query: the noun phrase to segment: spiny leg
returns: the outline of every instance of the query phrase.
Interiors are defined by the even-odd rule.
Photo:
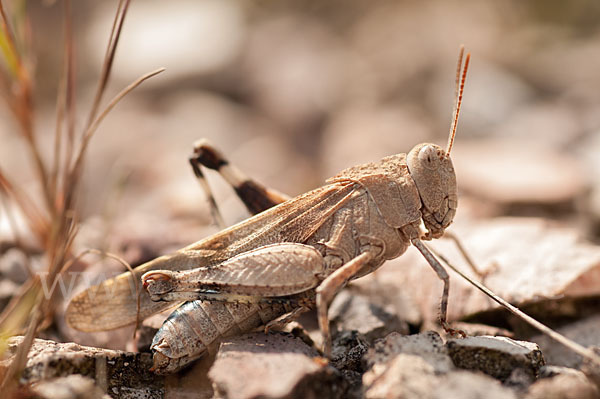
[[[331,354],[331,338],[328,317],[328,306],[338,291],[346,285],[348,281],[362,269],[367,263],[373,259],[373,254],[370,252],[365,252],[342,266],[326,278],[316,289],[317,294],[316,299],[318,321],[323,340],[323,352],[328,358]]]
[[[449,276],[447,272],[441,264],[419,239],[413,238],[411,242],[421,253],[436,273],[438,277],[442,280],[444,285],[441,299],[439,320],[441,325],[446,332],[452,335],[459,335],[465,337],[466,333],[461,330],[453,329],[447,321],[447,311],[449,291]]]
[[[277,191],[266,187],[245,175],[243,172],[229,162],[210,142],[205,139],[201,139],[194,144],[194,153],[190,158],[190,162],[198,179],[206,181],[200,169],[200,165],[209,169],[217,171],[233,188],[251,214],[257,214],[289,199],[288,196]],[[200,182],[207,195],[211,204],[211,208],[218,212],[217,206],[207,184]]]

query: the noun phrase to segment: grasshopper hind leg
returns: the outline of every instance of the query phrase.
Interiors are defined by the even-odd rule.
[[[201,166],[216,171],[231,185],[250,213],[254,215],[281,203],[289,199],[289,197],[273,189],[268,188],[247,176],[239,169],[228,161],[210,142],[205,139],[201,139],[194,144],[194,151],[189,160],[196,176],[199,179],[201,186],[209,199],[211,210],[216,221],[221,225],[223,222],[217,206],[209,186],[202,172]]]
[[[359,273],[364,266],[375,257],[371,252],[363,252],[363,253],[342,266],[323,280],[316,290],[316,301],[318,322],[323,340],[323,353],[330,358],[332,347],[331,336],[328,317],[328,309],[329,305],[338,291],[344,287],[353,277]]]

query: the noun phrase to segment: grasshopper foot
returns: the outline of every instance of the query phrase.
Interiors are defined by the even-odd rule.
[[[264,332],[266,335],[269,331],[274,330],[280,330],[284,327],[291,322],[296,320],[301,314],[311,309],[310,308],[303,306],[296,308],[292,311],[284,316],[271,321],[267,323],[264,327]]]
[[[464,331],[460,329],[456,329],[451,327],[449,323],[442,321],[441,324],[445,332],[451,336],[454,337],[466,338],[468,334]]]

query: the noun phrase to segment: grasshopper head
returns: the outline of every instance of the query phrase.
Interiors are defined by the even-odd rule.
[[[425,226],[429,232],[427,237],[439,238],[451,223],[455,215],[457,204],[457,188],[455,172],[449,154],[436,144],[425,143],[416,146],[410,151],[407,157],[407,165],[412,178],[415,183],[422,202],[422,216]]]
[[[423,222],[428,231],[424,238],[428,239],[441,237],[445,229],[452,223],[457,207],[457,190],[456,177],[450,155],[454,140],[462,100],[463,90],[471,54],[467,54],[463,67],[463,57],[464,47],[461,45],[457,68],[456,78],[455,105],[449,135],[447,149],[445,150],[434,144],[426,143],[415,146],[409,153],[407,157],[407,165],[411,176],[416,185],[422,204],[421,209]]]

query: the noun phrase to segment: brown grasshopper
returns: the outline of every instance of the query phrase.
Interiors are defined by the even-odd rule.
[[[455,106],[446,150],[429,143],[417,145],[407,154],[392,155],[379,161],[349,168],[328,180],[326,185],[291,199],[248,179],[206,142],[197,143],[191,162],[197,177],[204,179],[200,166],[219,171],[234,188],[247,207],[255,216],[169,255],[158,258],[136,268],[133,273],[125,273],[88,289],[74,298],[67,309],[66,320],[72,327],[85,331],[108,330],[126,325],[183,302],[167,319],[154,338],[152,345],[155,373],[173,373],[214,348],[217,342],[224,337],[252,330],[262,325],[284,324],[300,313],[316,306],[325,354],[330,355],[331,344],[327,312],[329,304],[337,292],[351,280],[373,272],[387,260],[401,256],[411,244],[419,250],[444,284],[439,320],[448,333],[456,333],[446,321],[449,280],[448,273],[421,241],[441,237],[453,220],[457,206],[457,185],[450,154],[455,134],[470,55],[462,66],[463,51],[461,47],[457,71]],[[144,287],[137,310],[130,286],[132,280]],[[210,197],[212,207],[216,209],[214,199]]]

